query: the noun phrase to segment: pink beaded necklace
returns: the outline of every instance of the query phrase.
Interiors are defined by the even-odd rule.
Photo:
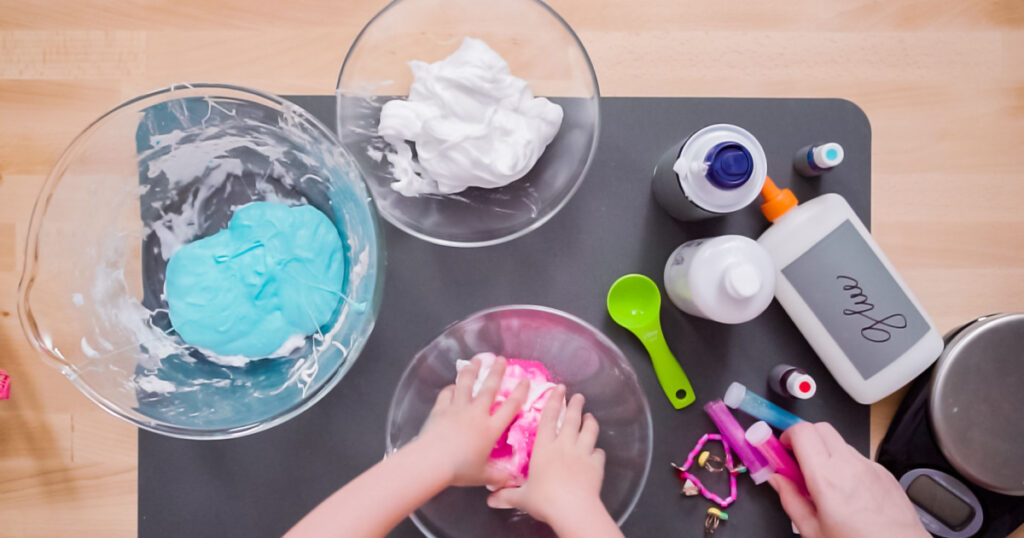
[[[672,464],[679,473],[680,479],[685,481],[684,486],[684,494],[687,493],[687,485],[691,484],[697,488],[702,496],[715,503],[724,509],[737,499],[737,474],[741,473],[743,468],[734,468],[732,453],[726,440],[720,434],[710,433],[702,436],[696,445],[690,452],[682,467]],[[689,471],[696,458],[708,441],[717,441],[722,444],[725,455],[725,468],[729,473],[730,495],[724,499],[707,489],[702,483],[698,477]]]

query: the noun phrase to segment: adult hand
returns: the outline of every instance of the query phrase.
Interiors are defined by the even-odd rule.
[[[834,427],[827,423],[804,423],[792,426],[780,437],[783,444],[792,448],[803,473],[810,497],[803,496],[794,484],[783,476],[776,474],[770,478],[770,484],[778,492],[782,506],[804,538],[916,537],[929,538],[912,505],[897,481],[885,468],[861,455],[856,449],[846,443]]]

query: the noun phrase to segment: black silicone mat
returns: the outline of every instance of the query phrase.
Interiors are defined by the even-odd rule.
[[[664,397],[640,342],[610,321],[604,309],[606,290],[617,277],[630,272],[646,273],[660,283],[664,262],[675,247],[689,239],[732,233],[756,237],[768,226],[755,204],[729,217],[682,224],[661,211],[650,194],[650,174],[665,149],[702,126],[724,122],[742,125],[759,138],[768,156],[770,177],[805,200],[825,191],[843,194],[866,224],[870,221],[870,126],[864,113],[849,101],[820,99],[603,98],[600,137],[596,157],[582,187],[564,209],[540,229],[511,242],[486,248],[460,249],[427,244],[385,224],[387,259],[384,298],[377,326],[360,358],[334,390],[310,410],[269,431],[231,441],[185,441],[139,431],[139,535],[146,537],[181,536],[279,536],[330,493],[383,457],[387,406],[407,361],[449,324],[488,306],[528,302],[565,310],[601,328],[630,358],[650,402],[654,427],[654,448],[651,472],[643,494],[623,527],[626,536],[700,536],[707,501],[683,497],[669,462],[682,460],[701,435],[715,429],[700,406],[722,395],[730,382],[739,381],[764,394],[767,371],[780,362],[799,365],[815,376],[820,388],[812,400],[785,404],[808,421],[829,420],[862,453],[868,450],[869,408],[855,403],[839,388],[777,302],[755,321],[730,327],[685,315],[664,300],[662,322],[669,344],[692,380],[698,403],[677,412]],[[724,537],[793,536],[772,488],[741,478],[738,501],[728,509],[730,520],[714,535]],[[794,153],[804,145],[825,140],[840,142],[847,152],[843,164],[819,180],[796,177],[791,164]],[[291,97],[331,127],[335,121],[333,96]],[[418,536],[417,530],[407,518],[392,535]],[[744,426],[753,421],[737,413]]]

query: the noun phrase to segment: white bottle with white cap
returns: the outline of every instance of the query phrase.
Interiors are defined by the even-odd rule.
[[[722,323],[737,324],[751,320],[764,311],[771,302],[774,294],[776,270],[768,253],[754,240],[740,235],[724,235],[716,237],[689,241],[676,249],[667,261],[664,273],[665,288],[671,301],[679,308],[687,313]]]

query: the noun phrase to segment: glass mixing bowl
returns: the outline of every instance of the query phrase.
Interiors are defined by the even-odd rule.
[[[19,293],[19,316],[30,342],[92,400],[111,413],[148,430],[177,437],[203,439],[235,437],[263,430],[291,418],[323,397],[353,365],[374,325],[382,287],[383,247],[373,205],[359,170],[332,132],[299,107],[270,94],[227,85],[177,85],[132,99],[99,118],[71,143],[44,184],[32,214]],[[181,340],[170,326],[163,289],[166,262],[179,246],[223,229],[236,208],[256,200],[314,206],[330,218],[341,234],[346,264],[341,300],[332,320],[286,357],[252,361],[244,366],[222,366]]]
[[[586,397],[585,410],[592,413],[601,425],[597,446],[606,451],[607,459],[601,498],[613,518],[621,525],[634,507],[647,479],[652,453],[652,423],[647,400],[626,357],[609,339],[589,324],[564,312],[540,306],[510,305],[484,310],[450,326],[438,337],[417,353],[401,378],[389,408],[386,445],[389,454],[416,438],[441,388],[454,382],[456,374],[455,360],[470,358],[481,352],[493,352],[507,357],[541,361],[556,380],[566,385],[568,394],[581,393]],[[521,512],[491,509],[486,505],[487,489],[480,488],[448,488],[412,514],[413,522],[427,535],[436,537],[501,536],[554,536],[550,528]]]
[[[366,25],[348,52],[337,82],[337,128],[342,142],[365,171],[381,215],[395,226],[417,237],[437,244],[465,247],[487,246],[511,240],[538,228],[566,204],[582,182],[596,149],[599,127],[599,91],[593,67],[578,37],[561,17],[540,0],[396,0],[387,6]],[[528,81],[535,95],[547,97],[563,107],[564,115],[560,130],[528,175],[506,186],[494,189],[471,188],[452,195],[403,196],[390,187],[394,180],[386,153],[391,146],[376,134],[382,105],[391,99],[408,97],[412,76],[407,61],[437,62],[455,52],[465,36],[482,39],[509,63],[512,75]]]

